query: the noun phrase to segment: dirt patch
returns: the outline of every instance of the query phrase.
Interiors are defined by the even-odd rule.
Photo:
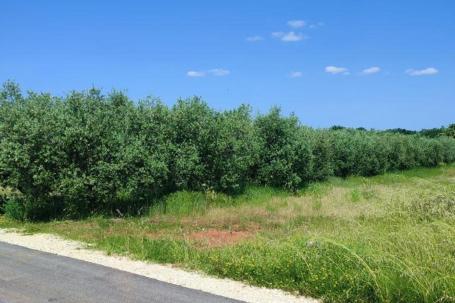
[[[234,244],[252,237],[254,234],[250,232],[246,231],[225,231],[210,229],[210,230],[195,232],[189,235],[190,240],[191,240],[208,247],[220,247]]]

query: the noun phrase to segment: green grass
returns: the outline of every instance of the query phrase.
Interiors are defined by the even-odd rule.
[[[279,288],[333,302],[455,302],[455,165],[428,169],[417,169],[368,178],[356,177],[345,179],[334,178],[324,182],[311,184],[296,194],[290,194],[273,188],[251,187],[244,194],[232,197],[212,192],[203,193],[183,192],[172,194],[150,210],[148,216],[117,219],[97,217],[81,221],[57,221],[46,223],[19,223],[0,217],[0,227],[18,227],[29,233],[42,232],[57,234],[67,238],[84,241],[110,253],[126,255],[143,260],[175,264],[185,268],[201,270],[213,275],[231,278],[262,286]]]

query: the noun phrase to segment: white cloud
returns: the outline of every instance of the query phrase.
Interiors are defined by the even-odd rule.
[[[191,70],[186,73],[187,76],[190,77],[204,77],[208,75],[219,77],[224,76],[226,76],[230,74],[230,71],[226,69],[219,68],[215,68],[205,71],[197,71]]]
[[[212,69],[207,72],[211,74],[214,76],[226,76],[230,74],[230,71],[225,69],[217,68],[216,69]]]
[[[291,78],[297,78],[302,77],[303,73],[299,71],[294,71],[290,73],[289,76]]]
[[[188,77],[204,77],[206,75],[205,72],[201,71],[196,71],[190,70],[192,71],[188,71],[187,74]]]
[[[287,22],[288,26],[292,27],[293,28],[301,28],[305,26],[306,24],[307,23],[303,20],[291,20]]]
[[[246,38],[246,41],[251,42],[258,42],[264,40],[263,37],[259,36],[255,35],[257,36],[251,36]]]
[[[284,42],[295,42],[303,40],[305,38],[301,33],[297,33],[293,31],[289,31],[291,32],[273,32],[272,35],[273,37],[278,38]]]
[[[332,74],[339,74],[348,75],[349,73],[348,69],[343,67],[331,66],[326,66],[325,68],[325,72]]]
[[[298,33],[295,33],[291,31],[291,32],[285,34],[281,39],[282,41],[287,42],[294,42],[302,40],[304,37],[304,36]]]
[[[421,76],[434,75],[438,73],[439,72],[436,68],[432,67],[428,67],[428,68],[418,70],[414,69],[410,69],[406,70],[406,73],[411,76]]]
[[[362,71],[362,74],[367,75],[379,73],[381,70],[381,68],[376,66],[371,67],[367,68]]]

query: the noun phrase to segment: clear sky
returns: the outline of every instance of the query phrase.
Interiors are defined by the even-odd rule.
[[[48,1],[0,0],[0,81],[15,80],[25,89],[50,92],[60,95],[75,89],[86,89],[95,86],[108,91],[113,88],[124,90],[135,100],[151,95],[160,98],[169,105],[180,97],[200,96],[216,109],[232,108],[244,102],[253,106],[254,111],[265,112],[273,105],[279,105],[285,113],[294,112],[304,124],[316,127],[339,125],[382,129],[400,127],[414,129],[437,127],[455,122],[455,1],[451,0],[391,0],[385,1],[363,0],[227,1],[176,0],[158,1]]]

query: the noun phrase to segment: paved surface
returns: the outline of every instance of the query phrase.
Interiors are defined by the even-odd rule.
[[[240,302],[234,300],[171,284],[98,265],[29,249],[0,242],[0,303],[81,302],[88,303],[93,302],[130,303],[137,302],[158,303],[173,302],[177,303],[234,302]]]

